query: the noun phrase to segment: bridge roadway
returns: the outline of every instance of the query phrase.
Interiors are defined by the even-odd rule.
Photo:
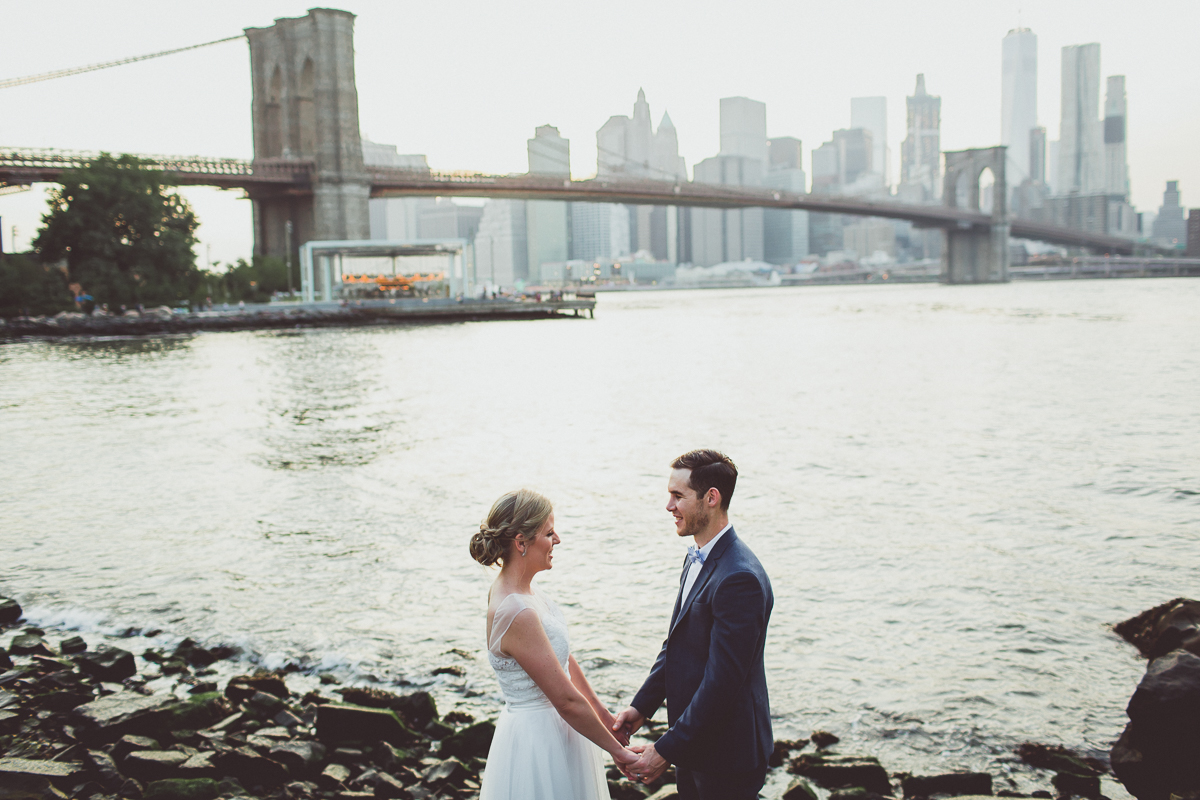
[[[451,196],[725,208],[761,207],[908,220],[920,227],[961,228],[990,228],[994,222],[990,214],[939,205],[920,205],[819,194],[798,194],[775,189],[636,179],[597,178],[577,181],[562,177],[530,174],[497,175],[463,172],[442,172],[384,167],[366,167],[361,179],[371,186],[371,197]],[[250,161],[199,157],[139,156],[177,185],[206,185],[261,193],[306,195],[312,192],[314,167],[311,161],[284,159]],[[64,170],[86,166],[97,154],[66,151],[0,147],[0,186],[60,181]],[[1133,254],[1135,244],[1128,239],[1015,219],[1010,221],[1010,236],[1069,246],[1079,246],[1114,254]]]

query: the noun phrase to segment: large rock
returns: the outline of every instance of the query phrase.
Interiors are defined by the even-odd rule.
[[[1130,793],[1142,800],[1169,800],[1169,795],[1200,791],[1200,657],[1185,650],[1176,650],[1152,661],[1127,707],[1130,722],[1110,753],[1113,772]]]
[[[0,625],[10,625],[16,623],[21,617],[23,612],[21,606],[14,600],[10,598],[0,597]]]
[[[167,779],[153,782],[146,786],[142,796],[143,800],[214,800],[220,793],[220,785],[214,780],[206,778],[199,779]]]
[[[1104,775],[1108,770],[1107,765],[1097,759],[1081,755],[1060,745],[1048,745],[1031,742],[1024,742],[1015,749],[1015,753],[1025,762],[1032,766],[1057,772],[1065,772],[1081,775]]]
[[[111,742],[129,733],[138,734],[155,732],[159,727],[158,722],[164,710],[176,702],[171,697],[149,696],[129,691],[125,691],[102,697],[77,707],[72,712],[72,719],[82,737],[89,742]]]
[[[450,758],[432,765],[422,774],[422,784],[436,791],[440,790],[446,787],[456,787],[461,786],[463,782],[470,777],[469,770],[462,762],[455,758]]]
[[[290,779],[287,769],[280,763],[257,753],[248,748],[241,748],[222,753],[217,759],[218,768],[223,774],[235,777],[247,788],[258,786],[272,789],[282,785]]]
[[[68,787],[78,782],[83,766],[78,762],[68,762],[15,758],[0,758],[0,787],[5,787],[48,783],[57,787]]]
[[[235,703],[241,703],[252,698],[256,692],[263,692],[281,699],[287,699],[291,694],[282,677],[273,673],[259,673],[254,675],[245,675],[232,678],[225,689],[226,696]]]
[[[439,754],[444,757],[452,756],[465,760],[476,757],[483,758],[487,757],[495,731],[495,724],[490,721],[483,721],[462,729],[443,739]]]
[[[1092,775],[1082,775],[1066,772],[1059,772],[1053,776],[1052,783],[1059,798],[1080,797],[1094,799],[1100,797],[1100,781],[1098,776]]]
[[[966,795],[992,795],[992,779],[990,774],[965,772],[928,776],[909,776],[902,779],[901,784],[904,798],[921,797],[930,797],[936,795],[961,796]]]
[[[84,653],[77,656],[77,663],[83,671],[99,681],[117,683],[135,675],[137,671],[133,654],[120,648],[109,648],[93,652]]]
[[[431,694],[423,691],[402,695],[371,687],[348,687],[335,690],[342,696],[345,703],[372,708],[390,709],[398,713],[409,727],[419,730],[423,729],[438,717],[436,704]]]
[[[853,787],[861,787],[869,791],[882,795],[890,795],[892,791],[887,773],[877,759],[868,756],[816,754],[803,754],[792,760],[789,766],[789,772],[807,777],[824,787],[831,789]]]
[[[127,754],[120,762],[120,769],[123,774],[145,783],[146,782],[181,777],[178,770],[188,759],[188,754],[177,750],[137,750]]]
[[[13,668],[13,663],[5,648],[0,647],[0,672],[4,672]]]
[[[22,633],[14,637],[8,650],[15,655],[33,655],[54,656],[53,652],[42,637],[33,633]]]
[[[77,654],[87,650],[87,645],[85,640],[79,636],[73,636],[61,641],[59,646],[60,652],[64,655]]]
[[[818,800],[818,795],[806,779],[802,778],[794,778],[782,796],[782,800]]]
[[[325,746],[318,742],[308,741],[280,741],[268,751],[269,757],[284,765],[293,776],[302,777],[314,770],[324,758],[326,751]]]
[[[1154,659],[1176,649],[1185,649],[1200,656],[1200,602],[1184,598],[1177,598],[1147,611],[1114,626],[1115,632],[1132,644],[1147,658]]]
[[[394,712],[387,709],[369,708],[346,704],[329,703],[318,707],[317,718],[317,735],[322,741],[331,743],[350,742],[370,742],[382,740],[400,747],[417,742],[420,737],[404,725]]]

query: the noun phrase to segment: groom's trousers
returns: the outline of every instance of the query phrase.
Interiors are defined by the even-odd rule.
[[[679,800],[756,800],[765,782],[767,768],[764,764],[762,768],[745,772],[700,772],[682,767],[676,767],[677,787]]]

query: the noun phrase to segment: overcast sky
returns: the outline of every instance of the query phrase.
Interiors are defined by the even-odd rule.
[[[718,150],[718,99],[739,94],[767,103],[768,135],[801,137],[807,170],[810,150],[850,123],[850,97],[884,95],[888,102],[888,140],[896,173],[905,123],[905,99],[922,71],[930,93],[942,96],[942,149],[950,150],[999,144],[1001,39],[1020,23],[1039,37],[1039,120],[1056,139],[1059,125],[1060,48],[1070,44],[1100,42],[1102,75],[1127,75],[1129,160],[1134,203],[1142,210],[1158,210],[1166,179],[1179,179],[1185,204],[1200,205],[1200,46],[1200,3],[1195,0],[1043,0],[898,0],[662,2],[623,0],[593,2],[356,0],[338,6],[356,13],[356,62],[361,128],[373,140],[397,145],[401,153],[425,153],[433,168],[509,172],[526,170],[525,143],[539,124],[553,124],[570,140],[574,177],[595,174],[595,131],[613,114],[630,114],[639,87],[645,89],[655,123],[669,110],[689,167]],[[0,90],[0,145],[250,158],[252,154],[248,46],[239,41],[70,78]],[[71,0],[0,0],[0,78],[17,77],[210,41],[305,12],[313,3],[284,0],[206,0],[202,3]],[[235,192],[185,188],[201,219],[199,256],[228,261],[251,253],[250,206]],[[37,228],[45,200],[40,190],[0,198],[5,250],[15,223],[22,248]]]

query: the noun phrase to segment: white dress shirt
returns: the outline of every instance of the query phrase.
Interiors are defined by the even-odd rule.
[[[686,576],[681,598],[681,604],[685,602],[698,577],[703,565],[695,562],[689,562],[689,569]],[[727,530],[731,530],[732,524],[728,524],[704,546],[699,549],[706,561],[715,545]]]

